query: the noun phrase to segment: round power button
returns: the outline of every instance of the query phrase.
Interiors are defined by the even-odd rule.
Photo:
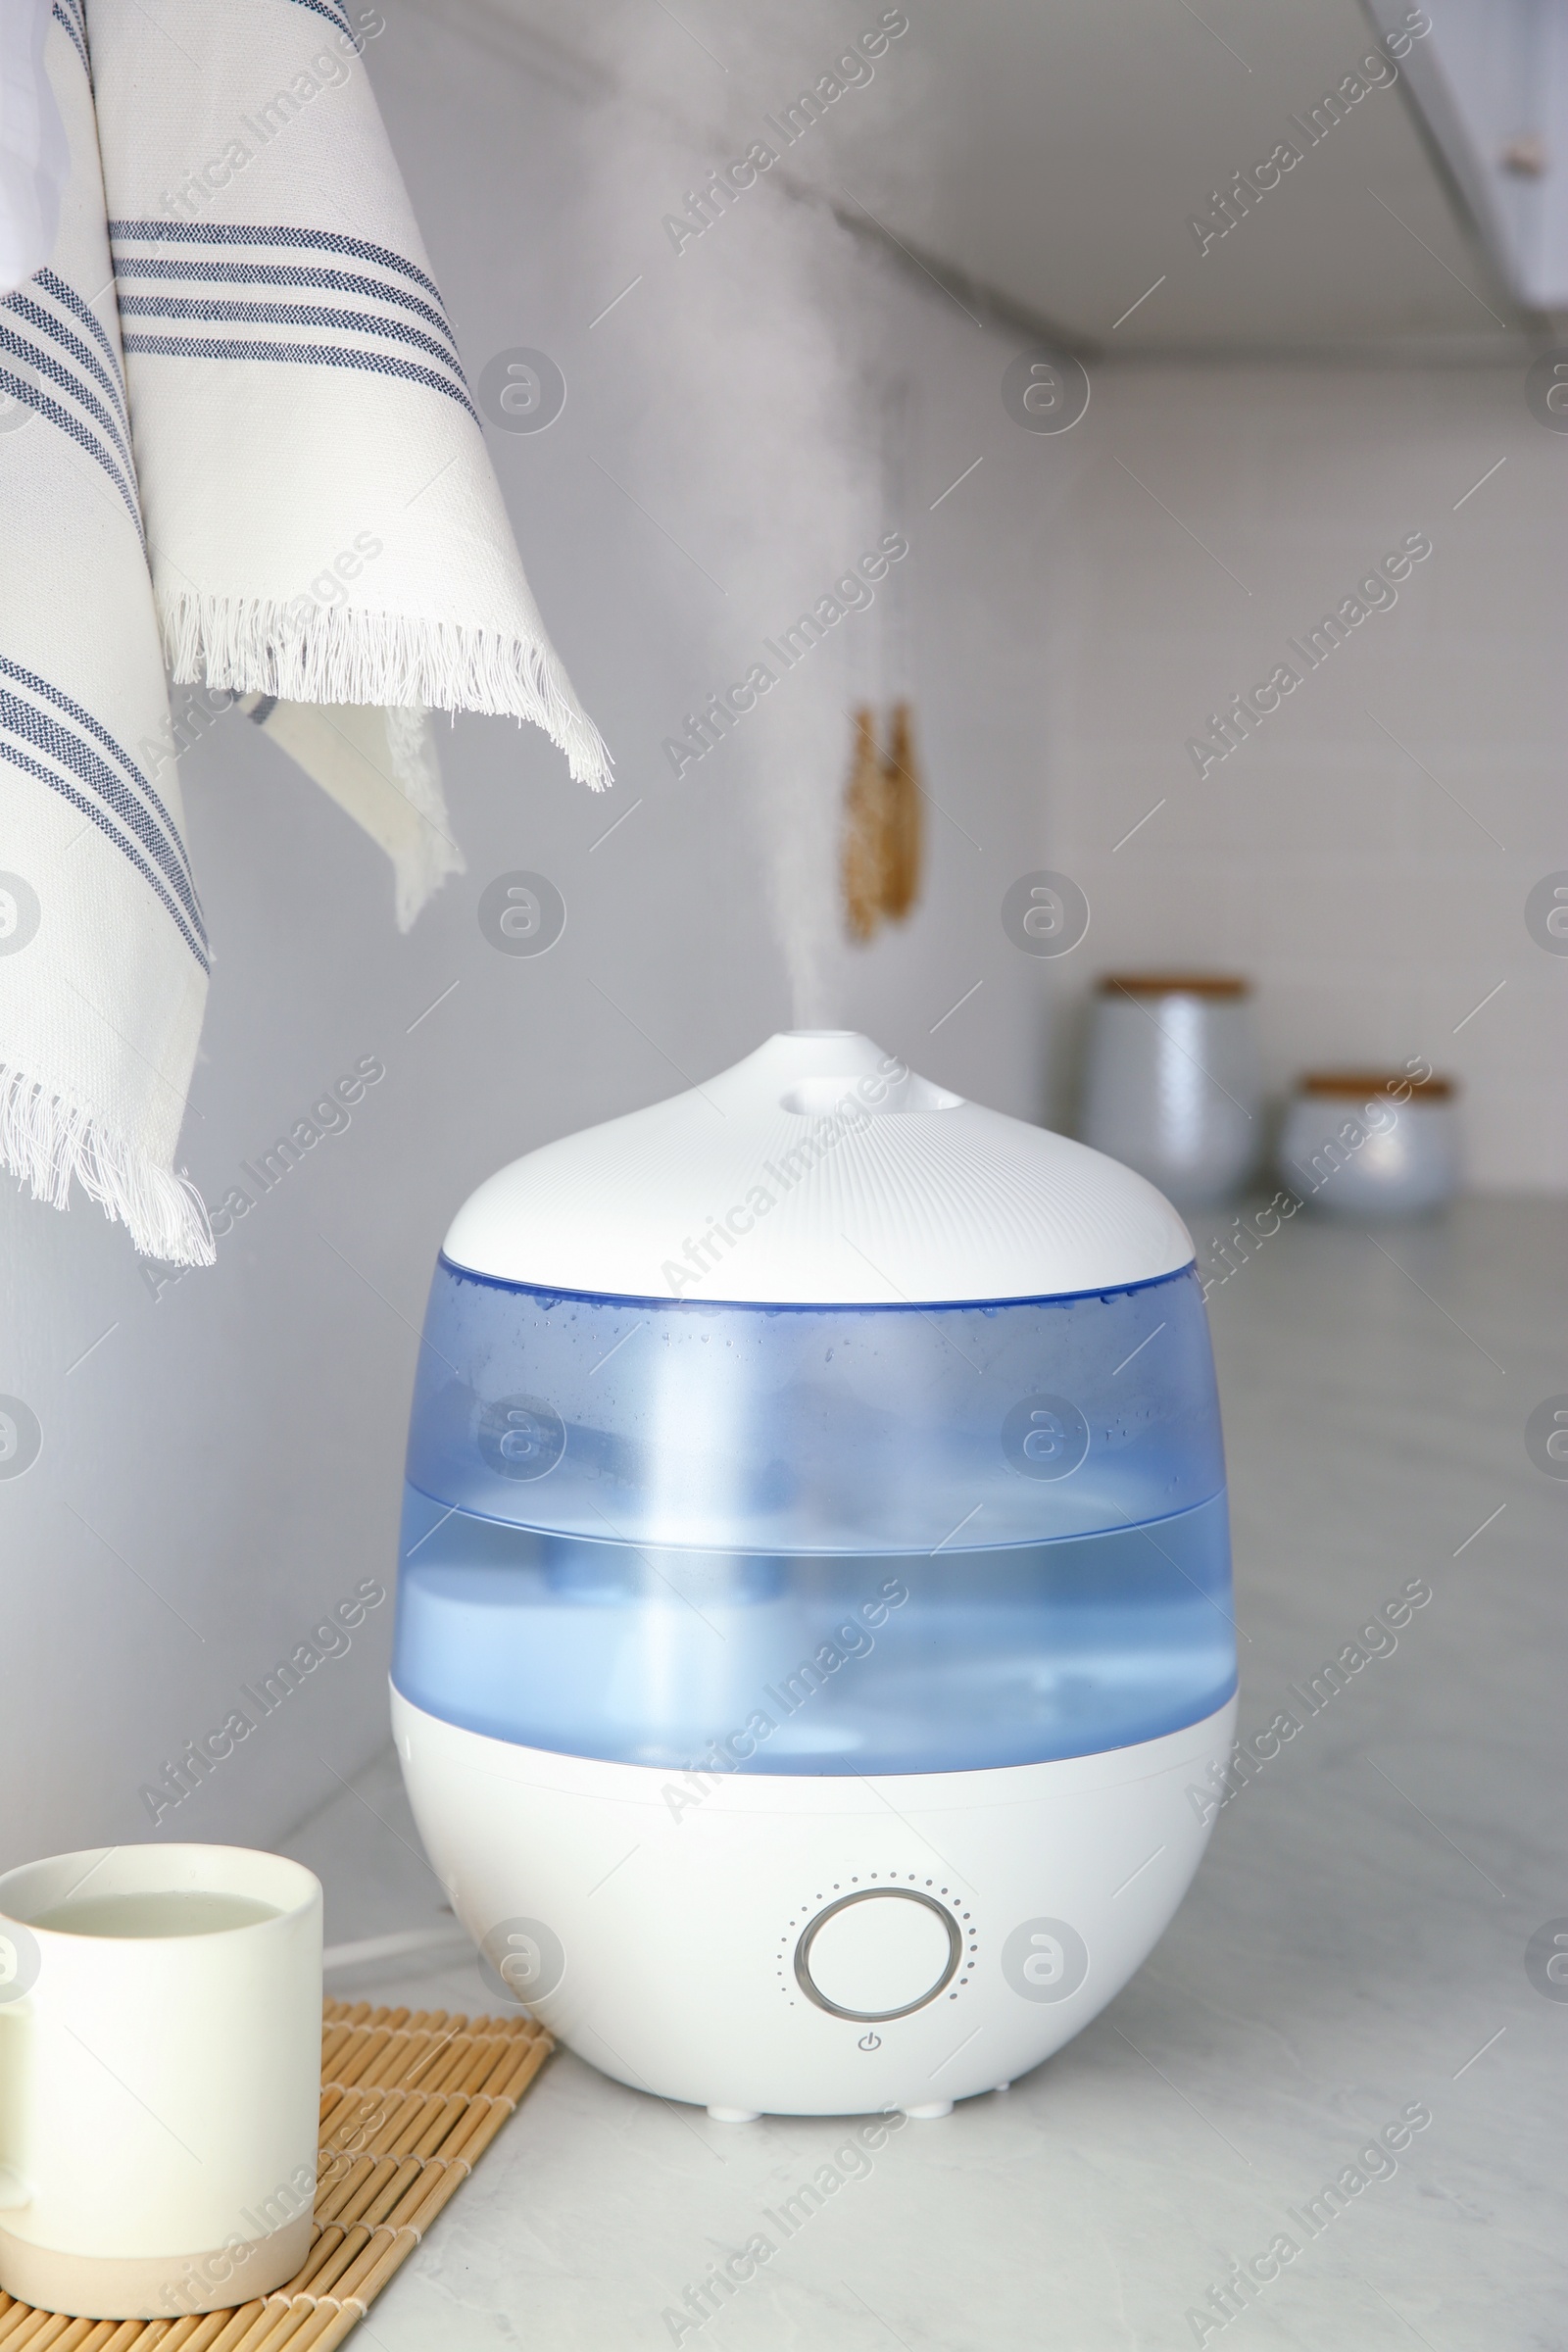
[[[845,1896],[821,1909],[802,1933],[795,1951],[795,1975],[802,1989],[815,2005],[832,2015],[870,2025],[909,2014],[936,1997],[954,1978],[963,1953],[959,1924],[940,1902],[912,1889],[873,1887]]]

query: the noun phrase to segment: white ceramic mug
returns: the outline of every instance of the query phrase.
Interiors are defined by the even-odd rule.
[[[82,2318],[168,2318],[241,2304],[279,2285],[302,2266],[311,2244],[318,2124],[321,2013],[321,1888],[308,1869],[271,1854],[236,1847],[170,1843],[100,1848],[37,1861],[0,1876],[0,2287],[33,2305]]]
[[[1263,1137],[1260,1080],[1250,984],[1225,974],[1109,974],[1100,982],[1091,1017],[1081,1131],[1084,1142],[1138,1170],[1182,1206],[1198,1207],[1222,1200],[1246,1183],[1260,1158]]]

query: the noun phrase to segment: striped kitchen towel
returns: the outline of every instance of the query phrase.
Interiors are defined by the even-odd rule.
[[[0,1164],[29,1182],[34,1197],[66,1206],[73,1180],[128,1226],[138,1248],[170,1260],[207,1262],[214,1252],[201,1200],[172,1167],[206,998],[208,942],[185,849],[161,651],[133,466],[82,16],[77,0],[56,0],[43,59],[72,160],[49,264],[0,302]]]
[[[428,891],[463,864],[446,812],[426,713],[469,710],[534,720],[563,748],[572,774],[597,789],[611,781],[608,755],[548,641],[519,562],[453,331],[371,95],[362,53],[380,17],[339,0],[52,0],[41,59],[72,151],[59,229],[48,264],[0,302],[0,1163],[63,1207],[75,1178],[153,1254],[205,1263],[214,1251],[200,1197],[172,1167],[205,997],[208,946],[184,846],[166,679],[229,694],[388,852],[405,928]]]
[[[454,337],[371,93],[362,53],[379,17],[337,0],[88,0],[91,45],[112,248],[157,607],[172,678],[301,702],[474,710],[535,720],[564,748],[573,775],[598,787],[610,781],[606,754],[550,646],[523,575]]]

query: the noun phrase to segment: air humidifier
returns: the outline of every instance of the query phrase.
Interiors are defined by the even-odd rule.
[[[411,1425],[393,1678],[395,1736],[420,1836],[490,1978],[606,2075],[723,2119],[898,2110],[932,2118],[1039,2065],[1114,1996],[1161,1935],[1195,1873],[1215,1811],[1210,1772],[1230,1757],[1236,1683],[1223,1455],[1206,1318],[1185,1226],[1148,1181],[1084,1146],[959,1099],[852,1032],[792,1032],[689,1093],[534,1151],[484,1183],[456,1216],[438,1260],[423,1332]]]

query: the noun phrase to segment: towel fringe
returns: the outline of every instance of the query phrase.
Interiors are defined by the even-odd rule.
[[[572,778],[600,792],[612,782],[611,759],[603,740],[577,702],[564,668],[547,641],[400,614],[314,604],[303,624],[296,604],[216,596],[163,584],[156,595],[166,659],[174,682],[264,693],[291,702],[473,710],[527,720],[540,726],[564,754]]]
[[[11,1064],[0,1064],[0,1165],[30,1186],[32,1198],[65,1211],[74,1178],[112,1220],[124,1223],[138,1252],[172,1264],[212,1265],[217,1253],[206,1206],[191,1179],[155,1163],[115,1135],[86,1107]]]

